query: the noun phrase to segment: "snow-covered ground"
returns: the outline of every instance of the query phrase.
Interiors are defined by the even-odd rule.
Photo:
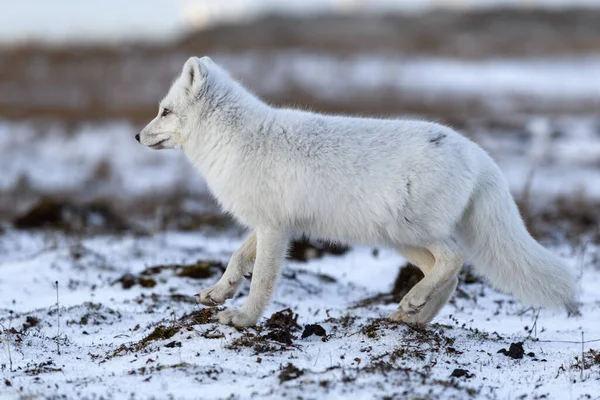
[[[420,331],[381,320],[398,305],[377,303],[355,307],[358,301],[389,290],[404,260],[390,249],[356,248],[341,256],[330,255],[307,262],[289,261],[273,300],[258,328],[238,329],[209,322],[210,309],[195,304],[193,294],[216,281],[221,267],[243,239],[232,235],[209,237],[195,233],[165,232],[152,237],[116,236],[77,238],[54,234],[28,234],[8,230],[0,243],[0,321],[2,325],[0,398],[205,398],[457,398],[549,398],[572,399],[599,398],[600,363],[595,352],[600,346],[600,291],[600,271],[597,266],[598,248],[592,246],[581,252],[564,247],[552,248],[580,272],[582,317],[569,318],[563,313],[525,308],[481,283],[464,283],[428,330]],[[298,330],[282,317],[282,330],[267,322],[269,316],[288,307],[297,315]],[[180,276],[180,269],[168,267],[197,263],[209,277],[201,279]],[[525,355],[518,360],[497,351],[522,341]],[[320,324],[327,336],[300,337],[307,324]],[[227,303],[228,307],[240,306],[249,288],[246,282],[239,296]],[[456,368],[468,371],[466,376],[450,377]],[[582,350],[586,358],[585,369],[580,368]],[[139,278],[147,279],[142,288]]]
[[[242,239],[234,229],[214,233],[159,230],[153,234],[109,231],[98,236],[78,232],[68,235],[59,229],[17,230],[5,222],[0,228],[0,398],[223,398],[481,398],[600,398],[600,290],[599,248],[597,238],[584,236],[571,243],[560,239],[562,235],[552,235],[544,242],[580,273],[582,316],[568,318],[565,313],[527,308],[483,283],[464,276],[452,300],[425,332],[382,320],[398,305],[388,301],[397,274],[406,261],[389,249],[354,248],[344,254],[287,263],[274,298],[257,328],[241,329],[217,325],[209,319],[215,311],[197,304],[193,295],[216,281]],[[3,121],[0,125],[0,151],[11,156],[0,158],[2,196],[22,191],[87,200],[96,196],[115,202],[153,196],[182,190],[193,198],[206,196],[204,182],[178,151],[149,151],[133,140],[137,127],[129,123],[82,124],[70,129],[51,124]],[[474,124],[466,133],[490,152],[500,164],[518,198],[528,185],[530,202],[544,209],[557,196],[598,201],[600,145],[597,117],[528,116],[523,126]],[[284,318],[279,327],[267,318],[290,307],[299,326]],[[327,336],[300,337],[308,324],[319,324]],[[247,281],[237,297],[225,304],[229,307],[241,306],[249,290]],[[522,341],[525,355],[518,360],[498,352],[513,345],[513,356]],[[11,210],[26,209],[30,206],[14,203]]]
[[[0,168],[3,172],[0,178],[0,190],[7,191],[25,181],[29,187],[44,193],[54,193],[79,191],[91,196],[106,195],[137,196],[168,191],[184,185],[188,188],[203,192],[205,186],[200,176],[193,169],[180,152],[168,151],[152,151],[139,145],[134,136],[138,132],[135,127],[127,123],[104,123],[99,125],[87,124],[77,128],[75,132],[69,132],[59,125],[44,126],[39,129],[34,125],[27,123],[0,122],[0,151],[11,156],[0,158]]]
[[[579,273],[581,316],[569,317],[563,312],[527,308],[465,272],[453,298],[429,328],[421,330],[388,322],[383,318],[393,311],[407,282],[395,280],[406,261],[392,250],[355,247],[342,254],[299,260],[300,250],[286,264],[274,298],[257,327],[241,329],[217,325],[210,319],[217,310],[198,305],[193,295],[217,281],[231,254],[244,241],[238,230],[214,216],[204,182],[179,151],[153,151],[138,145],[134,137],[187,57],[189,48],[115,50],[104,54],[27,50],[1,54],[0,124],[0,399],[261,398],[600,399],[600,236],[598,232],[600,193],[600,56],[583,45],[578,53],[549,52],[538,55],[479,53],[466,57],[444,50],[441,54],[374,47],[340,52],[309,47],[301,47],[226,47],[209,54],[259,95],[277,102],[402,117],[403,111],[448,122],[486,149],[500,165],[533,233]],[[153,1],[131,26],[175,31],[173,16],[159,11],[163,0]],[[247,281],[226,307],[240,307],[249,291]],[[465,7],[515,3],[515,1],[462,1]],[[117,3],[109,1],[69,8],[74,13]],[[367,7],[367,1],[335,1],[339,6]],[[467,47],[482,43],[459,35],[457,42]],[[143,16],[165,17],[164,26],[155,26]],[[1,21],[11,13],[0,13],[0,34],[12,28]],[[169,214],[182,223],[154,223]],[[11,6],[13,10],[29,10],[30,0]],[[118,24],[110,12],[97,23]],[[34,209],[26,224],[14,218]],[[564,0],[547,0],[534,4],[564,4]],[[34,23],[46,15],[40,11],[36,17],[21,23]],[[44,195],[54,200],[40,202],[38,208],[31,208]],[[61,24],[62,34],[78,26]],[[261,2],[276,8],[279,0]],[[189,209],[199,219],[189,222]],[[96,208],[81,205],[96,201]],[[64,15],[68,21],[86,22]]]

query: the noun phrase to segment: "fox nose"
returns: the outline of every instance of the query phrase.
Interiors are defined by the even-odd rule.
[[[139,133],[135,135],[135,139],[139,142],[140,142],[140,134]]]

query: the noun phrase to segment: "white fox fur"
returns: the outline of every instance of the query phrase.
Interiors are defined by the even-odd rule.
[[[537,306],[565,307],[570,311],[575,311],[575,277],[563,261],[541,246],[528,234],[500,170],[486,152],[473,142],[449,128],[435,123],[413,120],[372,119],[322,115],[305,111],[272,108],[250,93],[207,57],[192,58],[186,62],[183,71],[161,103],[158,116],[146,126],[137,138],[143,144],[153,148],[181,148],[203,175],[211,191],[224,209],[254,232],[234,255],[220,281],[199,294],[199,302],[208,305],[220,304],[233,296],[244,275],[253,272],[249,298],[239,310],[225,310],[218,315],[220,322],[243,326],[256,324],[270,298],[291,237],[303,235],[351,244],[385,245],[396,249],[425,272],[425,277],[405,297],[391,319],[425,325],[437,314],[453,293],[464,257],[472,259],[476,268],[496,287],[512,294],[525,303]]]

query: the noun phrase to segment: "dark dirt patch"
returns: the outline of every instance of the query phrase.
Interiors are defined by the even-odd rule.
[[[265,338],[271,340],[288,345],[292,344],[295,337],[292,333],[286,330],[280,329],[275,329],[268,332],[265,336]]]
[[[38,326],[40,322],[39,318],[38,318],[34,316],[27,316],[26,319],[25,323],[23,323],[22,332],[26,332],[30,328]]]
[[[216,308],[212,307],[210,308],[204,308],[190,313],[183,316],[179,319],[179,323],[187,327],[195,325],[202,325],[214,322],[214,318],[217,313],[223,309],[221,308]]]
[[[458,369],[454,369],[450,376],[451,377],[461,378],[464,377],[467,379],[471,378],[475,375],[473,374],[471,374],[468,370],[457,368]]]
[[[129,289],[133,287],[137,282],[138,284],[138,279],[135,275],[128,273],[120,277],[115,283],[121,283],[123,289]]]
[[[129,273],[125,274],[115,281],[113,284],[120,283],[124,289],[129,289],[137,284],[145,288],[153,288],[157,283],[156,276],[166,271],[173,272],[176,276],[194,279],[207,279],[223,271],[225,267],[223,263],[216,261],[206,261],[200,260],[192,264],[183,264],[161,265],[148,268],[141,272],[137,276]]]
[[[420,342],[413,346],[401,346],[395,349],[389,355],[389,359],[391,362],[395,362],[398,360],[405,360],[409,358],[415,358],[419,360],[425,360],[427,353],[437,352],[437,349],[427,351],[420,346],[424,343]]]
[[[326,255],[344,255],[350,248],[346,246],[320,241],[312,241],[303,237],[302,239],[293,241],[289,250],[287,258],[291,260],[302,262],[306,262],[312,259],[316,259],[321,258]]]
[[[140,277],[138,280],[138,284],[142,287],[147,288],[151,288],[155,287],[157,283],[154,279],[150,278]]]
[[[151,333],[136,343],[129,345],[123,344],[107,357],[109,359],[113,357],[132,352],[138,352],[146,348],[151,342],[169,339],[179,332],[185,329],[192,330],[194,325],[203,325],[213,322],[214,315],[222,309],[218,308],[204,308],[184,315],[175,322],[168,325],[161,324],[155,327]],[[222,334],[218,335],[215,334],[214,338],[218,337],[222,337]],[[171,341],[167,346],[172,344]],[[173,346],[177,346],[175,343]]]
[[[227,347],[228,349],[237,350],[242,347],[252,348],[256,354],[271,353],[278,351],[283,351],[287,349],[287,343],[276,340],[274,341],[282,344],[278,345],[269,341],[268,334],[262,336],[258,333],[254,333],[245,331],[242,336],[233,340]],[[284,341],[286,338],[284,334],[281,335]]]
[[[232,228],[234,226],[234,222],[230,216],[222,214],[201,213],[193,213],[175,209],[170,213],[165,213],[165,219],[163,220],[161,225],[163,229],[186,231],[195,231],[202,230],[207,228],[216,231],[221,231]]]
[[[193,264],[183,264],[161,265],[152,267],[145,270],[139,275],[157,275],[164,271],[174,271],[177,277],[186,277],[194,279],[206,279],[211,277],[220,272],[225,271],[225,266],[222,262],[216,261],[207,261],[199,260]]]
[[[398,274],[394,282],[394,285],[391,292],[383,293],[370,297],[364,299],[355,304],[352,308],[367,307],[373,305],[399,303],[402,299],[424,276],[421,270],[416,266],[410,263],[407,263],[403,266],[401,266]]]
[[[189,373],[193,373],[189,370],[195,367],[193,365],[185,362],[181,362],[179,363],[170,365],[166,365],[160,364],[144,366],[139,368],[128,371],[128,375],[150,375],[144,382],[148,382],[151,378],[154,373],[165,370],[181,370]],[[203,373],[210,377],[219,375],[223,371],[216,368],[213,368],[206,371],[198,371],[198,373]]]
[[[173,341],[165,345],[166,348],[171,348],[182,347],[182,343],[178,341]]]
[[[394,303],[399,303],[402,299],[424,276],[421,270],[416,266],[408,262],[405,266],[400,269],[398,276],[397,276],[391,293],[393,297]]]
[[[280,382],[281,383],[295,379],[296,379],[304,374],[304,370],[300,369],[289,362],[285,367],[282,368],[279,374],[279,378]]]
[[[436,327],[420,328],[416,328],[403,324],[394,323],[384,318],[380,318],[375,320],[361,328],[361,333],[372,339],[376,340],[389,333],[392,333],[395,338],[397,337],[401,344],[382,354],[371,356],[371,362],[373,368],[382,368],[387,364],[386,368],[410,358],[424,361],[433,354],[459,354],[463,353],[455,349],[455,338],[446,335],[445,328]],[[392,332],[391,331],[401,328],[401,332]],[[366,348],[364,352],[370,352],[370,348]]]
[[[136,346],[136,352],[146,347],[153,341],[161,340],[165,340],[170,338],[174,336],[181,328],[180,326],[170,326],[158,325],[151,333],[140,341]]]
[[[292,346],[296,336],[292,333],[301,329],[297,322],[298,315],[288,308],[275,313],[268,319],[264,326],[256,326],[257,333],[254,333],[248,330],[244,330],[241,337],[234,339],[227,347],[231,349],[238,349],[241,347],[251,347],[258,354],[285,350]]]
[[[52,360],[48,360],[48,361],[37,364],[34,366],[25,370],[26,374],[34,376],[39,375],[43,373],[54,372],[58,372],[62,371],[62,368],[57,367],[53,366],[55,365],[53,361]]]
[[[600,352],[593,349],[591,349],[583,354],[583,368],[585,369],[598,368],[600,371]],[[576,362],[571,365],[571,369],[581,369],[582,365],[582,361],[579,355],[575,357]]]
[[[398,328],[398,324],[386,318],[377,318],[370,323],[361,327],[361,333],[372,339],[377,339],[381,336],[386,334],[379,332],[385,329],[390,329],[394,330]]]
[[[518,342],[516,343],[511,343],[511,344],[508,351],[504,348],[499,350],[498,352],[514,359],[522,359],[525,353],[522,342]]]
[[[353,326],[357,318],[356,316],[348,314],[342,317],[336,318],[332,318],[334,317],[329,318],[324,321],[325,322],[333,324],[332,329],[333,330],[337,330],[339,326],[340,327],[344,329],[347,329]]]
[[[298,315],[293,313],[293,311],[289,308],[276,312],[270,316],[265,325],[268,329],[277,329],[298,330],[301,328],[297,322]]]
[[[128,223],[120,216],[115,213],[109,204],[99,201],[83,204],[77,204],[70,201],[56,199],[49,197],[42,198],[26,212],[13,220],[13,226],[18,229],[54,229],[71,233],[77,233],[84,232],[89,233],[112,232],[121,232],[132,229]]]
[[[305,326],[304,330],[301,336],[303,339],[313,335],[324,337],[326,336],[326,331],[321,325],[315,324],[310,324]]]
[[[268,319],[265,325],[269,331],[265,337],[265,338],[289,345],[291,345],[296,337],[291,333],[298,330],[301,328],[297,322],[298,315],[294,314],[292,310],[288,308],[275,313]]]
[[[200,261],[192,265],[175,266],[176,275],[180,277],[186,277],[194,279],[205,279],[209,278],[213,276],[220,271],[224,270],[224,266],[222,263],[208,262],[202,262]]]
[[[592,363],[594,365],[600,365],[600,353],[594,350],[587,351]]]
[[[93,324],[96,325],[100,325],[102,321],[107,319],[107,317],[99,313],[88,313],[81,317],[81,318],[78,324],[81,325],[88,325],[89,322],[91,317],[94,317],[94,321]]]
[[[213,318],[220,309],[216,308],[205,308],[203,309],[186,314],[177,320],[178,321],[167,326],[168,325],[161,324],[155,327],[151,333],[138,342],[131,345],[122,345],[113,352],[112,357],[127,353],[140,351],[147,347],[151,342],[169,339],[179,332],[185,329],[191,330],[194,325],[203,325],[213,322]]]

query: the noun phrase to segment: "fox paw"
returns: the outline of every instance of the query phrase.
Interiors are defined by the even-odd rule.
[[[388,316],[388,320],[389,319],[395,322],[399,322],[408,324],[416,327],[423,328],[427,325],[428,321],[423,320],[420,316],[416,315],[409,315],[404,312],[400,310],[395,312],[394,312]]]
[[[245,313],[240,310],[232,309],[227,309],[222,311],[217,314],[217,319],[220,324],[231,325],[241,327],[253,326],[257,324],[258,318]]]
[[[400,303],[399,311],[407,315],[411,316],[418,315],[419,313],[427,303],[428,299],[420,299],[415,297],[417,296],[412,296],[406,295]]]
[[[218,283],[214,286],[206,289],[197,294],[198,301],[202,304],[208,306],[214,306],[222,304],[228,299],[232,298],[234,296],[236,288],[234,285],[222,285]]]

